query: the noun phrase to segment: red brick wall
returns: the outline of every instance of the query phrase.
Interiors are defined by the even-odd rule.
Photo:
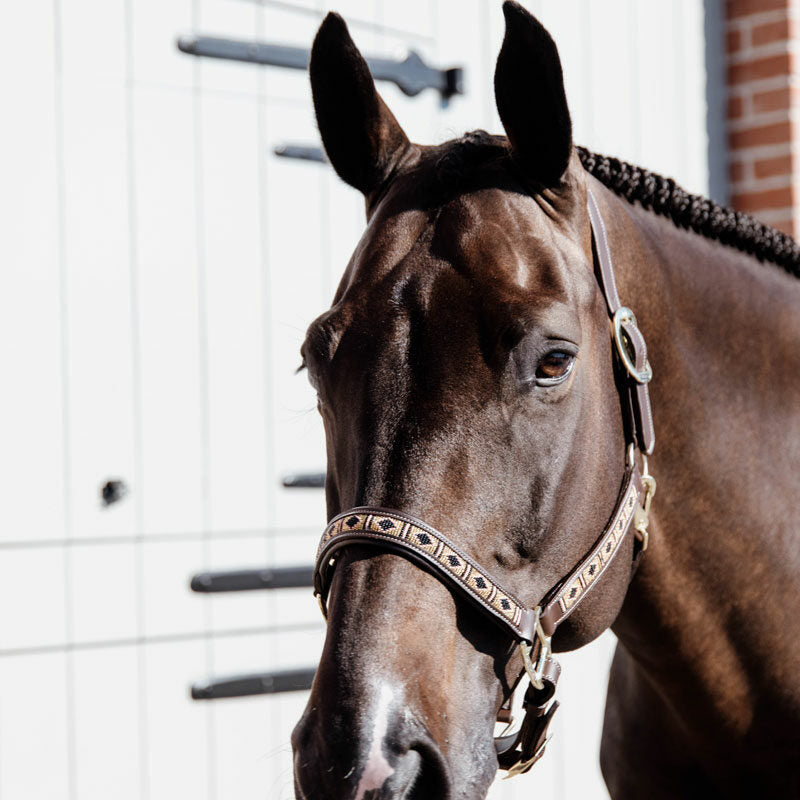
[[[728,95],[727,113],[731,202],[734,208],[747,212],[793,235],[800,230],[800,210],[793,176],[800,173],[798,145],[800,141],[800,120],[792,119],[800,106],[800,89],[796,84],[796,45],[800,31],[800,0],[727,0],[725,21]]]

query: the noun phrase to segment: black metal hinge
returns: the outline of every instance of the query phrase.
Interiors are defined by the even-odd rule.
[[[321,147],[305,145],[283,144],[275,147],[273,153],[279,157],[303,160],[321,163],[326,163],[327,160]]]
[[[283,487],[288,488],[325,488],[325,480],[326,476],[324,472],[318,473],[302,473],[284,476],[282,483]]]
[[[196,56],[229,60],[301,70],[308,69],[310,51],[304,48],[261,42],[255,42],[196,35],[186,35],[178,38],[177,45],[182,52]],[[366,60],[374,79],[393,83],[407,96],[414,97],[428,87],[438,91],[443,101],[449,100],[452,96],[464,93],[463,68],[437,69],[426,64],[418,53],[411,50],[403,61],[370,56]]]
[[[235,592],[261,590],[273,590],[291,588],[307,588],[313,586],[313,566],[298,566],[296,567],[255,569],[219,572],[206,572],[193,575],[190,585],[193,592],[208,593]]]
[[[197,682],[191,686],[191,697],[195,700],[211,700],[269,694],[275,694],[307,690],[311,688],[316,670],[315,668],[299,668],[299,669],[242,675]]]

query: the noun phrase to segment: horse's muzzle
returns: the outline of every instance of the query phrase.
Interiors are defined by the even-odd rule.
[[[449,773],[444,759],[436,743],[426,734],[402,719],[388,720],[386,736],[378,738],[349,733],[335,725],[322,725],[310,703],[309,708],[293,732],[295,795],[299,800],[447,800],[452,796]]]

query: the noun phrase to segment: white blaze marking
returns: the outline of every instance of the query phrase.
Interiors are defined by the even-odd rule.
[[[383,755],[382,743],[388,729],[388,708],[392,698],[392,691],[385,683],[381,688],[373,731],[373,738],[367,761],[358,786],[355,800],[363,800],[365,793],[371,790],[380,789],[388,778],[393,774],[394,770]]]

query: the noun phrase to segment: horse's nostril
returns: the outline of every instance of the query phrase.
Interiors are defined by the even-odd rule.
[[[417,785],[422,768],[422,760],[419,753],[415,750],[411,750],[397,760],[395,771],[392,782],[402,800],[411,800],[415,797],[420,797],[414,794],[414,786]]]
[[[410,750],[403,758],[403,784],[398,780],[398,786],[403,786],[402,800],[445,800],[450,797],[450,788],[446,768],[441,755],[437,749],[424,744]]]

